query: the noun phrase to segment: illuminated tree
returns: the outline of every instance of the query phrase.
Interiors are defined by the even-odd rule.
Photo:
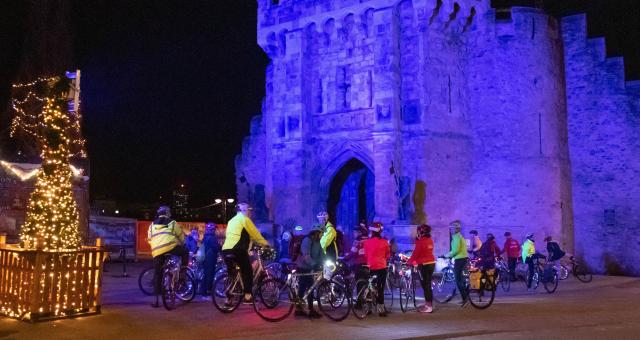
[[[72,86],[71,79],[65,75],[60,77],[40,78],[30,83],[13,85],[13,93],[12,105],[16,114],[12,122],[11,135],[22,133],[40,150],[42,166],[36,177],[35,189],[30,197],[27,209],[26,219],[21,231],[21,246],[32,249],[40,246],[45,250],[78,249],[81,245],[79,230],[79,215],[72,187],[73,172],[69,159],[76,155],[85,156],[84,145],[80,129],[81,117],[76,107],[70,110],[70,103],[74,103],[73,96],[78,93]]]

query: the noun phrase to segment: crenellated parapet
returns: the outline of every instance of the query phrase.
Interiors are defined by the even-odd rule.
[[[462,33],[470,29],[476,19],[481,17],[490,10],[490,0],[333,0],[258,0],[258,43],[272,59],[286,54],[286,36],[288,32],[300,30],[306,34],[320,35],[325,42],[334,39],[344,38],[355,31],[362,37],[371,37],[374,33],[373,17],[375,12],[392,10],[398,18],[400,23],[411,21],[422,31],[432,28]]]

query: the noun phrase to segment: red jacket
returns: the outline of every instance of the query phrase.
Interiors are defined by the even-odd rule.
[[[503,252],[501,253],[506,253],[508,258],[517,258],[521,256],[521,247],[518,241],[512,238],[507,238],[504,245]]]
[[[365,255],[364,246],[364,242],[368,239],[365,237],[361,237],[353,241],[349,254],[351,264],[356,265],[360,265],[367,264],[367,258]]]
[[[372,270],[378,270],[383,269],[387,267],[387,261],[390,257],[390,249],[389,244],[387,240],[380,238],[374,237],[365,241],[364,246],[365,254],[367,258],[367,263],[371,271]]]
[[[422,237],[415,242],[415,248],[411,256],[406,263],[413,264],[431,264],[437,262],[433,253],[434,248],[434,244],[432,238],[428,237]]]

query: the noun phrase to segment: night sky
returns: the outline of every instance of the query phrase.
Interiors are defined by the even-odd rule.
[[[131,1],[98,0],[94,1],[72,1],[71,24],[74,63],[82,70],[84,129],[90,157],[92,198],[106,198],[124,202],[153,202],[183,183],[193,195],[192,201],[195,206],[208,204],[216,197],[232,195],[235,191],[234,158],[240,151],[243,137],[248,134],[250,118],[260,110],[264,89],[264,72],[269,60],[256,43],[256,0],[166,1]],[[562,0],[546,2],[548,10],[557,15],[585,11],[589,13],[589,30],[591,36],[606,36],[609,56],[625,55],[627,79],[640,79],[640,5],[637,0]],[[6,127],[10,113],[7,108],[9,86],[15,79],[23,52],[23,33],[28,26],[25,22],[27,8],[22,1],[3,1],[0,8],[0,99],[2,159],[14,159]]]

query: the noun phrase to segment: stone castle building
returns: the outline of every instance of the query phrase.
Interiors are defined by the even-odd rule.
[[[259,219],[285,225],[313,225],[317,211],[327,209],[346,232],[361,220],[381,220],[402,248],[411,246],[413,225],[426,222],[435,227],[436,253],[443,253],[448,245],[447,224],[460,218],[466,231],[494,232],[500,242],[506,229],[520,238],[528,231],[535,232],[539,250],[544,249],[543,236],[551,235],[570,251],[584,258],[596,272],[640,274],[640,252],[631,252],[640,242],[640,82],[625,82],[623,58],[608,58],[603,38],[589,39],[584,14],[557,19],[537,8],[517,7],[497,12],[484,0],[258,0],[258,42],[272,61],[266,71],[266,92],[262,112],[252,120],[251,130],[236,161],[238,198],[254,202]]]

